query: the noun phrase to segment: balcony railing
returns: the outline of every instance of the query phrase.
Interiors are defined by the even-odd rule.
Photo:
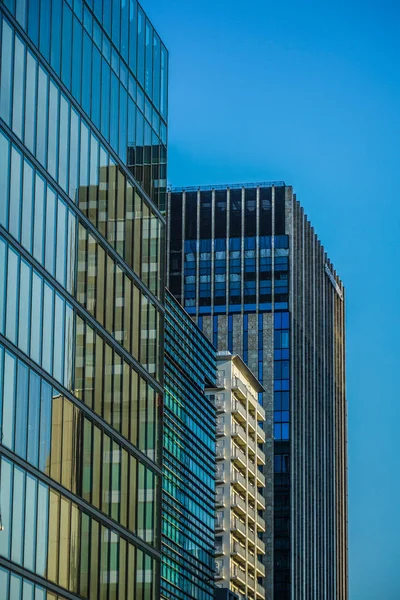
[[[231,474],[231,483],[240,487],[244,490],[248,489],[247,488],[247,485],[245,477],[237,470],[236,469],[232,469]]]
[[[245,524],[236,517],[235,517],[231,519],[231,530],[240,532],[243,536],[246,536],[246,528]]]
[[[220,513],[216,515],[215,520],[215,529],[224,529],[224,520],[222,514],[221,515]]]
[[[246,504],[245,502],[238,494],[234,493],[231,497],[231,504],[235,509],[235,507],[244,513],[246,513]]]
[[[246,561],[246,549],[237,542],[233,542],[232,546],[231,547],[231,554],[239,556],[242,560]]]
[[[265,544],[257,535],[256,540],[258,554],[259,553],[265,554]]]
[[[257,515],[257,526],[259,530],[265,531],[266,527],[265,526],[265,522],[263,518],[259,515]]]
[[[216,383],[216,387],[219,388],[225,388],[226,386],[226,378],[220,374],[218,373],[217,372]]]
[[[232,436],[237,437],[239,437],[242,441],[242,442],[246,444],[247,439],[247,435],[245,430],[240,424],[233,422],[232,425]]]
[[[232,405],[232,413],[240,415],[243,419],[245,421],[246,421],[248,417],[247,416],[246,411],[242,404],[238,401],[234,401]]]
[[[216,449],[216,458],[219,459],[224,459],[225,457],[225,447],[223,446],[217,446]]]
[[[257,474],[256,472],[257,478],[261,483],[260,487],[265,487],[265,477],[261,471],[257,469]]]
[[[246,399],[247,395],[247,387],[242,383],[238,377],[233,377],[232,380],[232,390],[238,397],[242,399]]]
[[[245,467],[247,464],[247,460],[245,452],[239,448],[239,447],[234,444],[232,444],[231,454],[231,458],[234,460],[239,460]]]

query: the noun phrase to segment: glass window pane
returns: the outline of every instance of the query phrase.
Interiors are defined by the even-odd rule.
[[[15,344],[17,344],[17,322],[18,300],[18,296],[19,292],[18,288],[19,280],[19,256],[9,246],[8,253],[7,289],[6,329],[6,336]]]
[[[12,79],[12,56],[13,34],[12,30],[3,18],[2,44],[1,49],[1,68],[0,72],[1,76],[0,93],[0,115],[7,125],[10,125],[11,115],[11,101]]]
[[[69,197],[75,202],[77,202],[78,176],[79,157],[79,153],[78,149],[79,145],[79,117],[75,110],[71,109],[70,138],[70,156],[69,179]]]
[[[4,335],[4,330],[5,308],[6,300],[5,296],[6,288],[6,267],[7,247],[5,242],[0,238],[0,333]]]
[[[2,158],[2,167],[0,170],[0,188],[2,192],[3,199],[0,203],[0,225],[3,225],[7,230],[8,226],[8,199],[9,187],[10,165],[10,144],[8,139],[0,131],[0,155]]]
[[[11,560],[21,565],[22,564],[23,550],[24,524],[25,494],[25,475],[23,470],[16,466],[14,466],[13,497],[13,507],[12,536]]]
[[[42,382],[41,404],[40,425],[40,444],[39,465],[39,469],[49,475],[50,460],[51,440],[52,407],[52,389],[50,385],[43,381]]]
[[[36,573],[44,577],[46,576],[47,554],[48,526],[48,490],[47,486],[39,482],[38,490],[37,517],[37,540],[36,563]]]
[[[45,201],[45,182],[36,172],[35,189],[35,200],[34,223],[34,245],[33,254],[35,259],[41,264],[43,264],[44,234],[44,223]]]
[[[17,377],[16,410],[15,429],[15,453],[26,460],[27,430],[28,404],[28,381],[29,371],[27,366],[18,360]]]
[[[32,225],[33,203],[33,178],[34,172],[32,166],[24,159],[23,184],[23,195],[22,218],[22,229],[21,240],[22,244],[30,254],[32,251]]]
[[[20,600],[21,596],[22,584],[22,578],[15,575],[16,574],[11,574],[10,581],[10,597],[9,595],[10,600]]]
[[[12,126],[14,131],[19,138],[22,139],[23,133],[23,111],[24,89],[24,78],[25,56],[25,48],[19,37],[15,35],[14,60],[13,94],[13,121]]]
[[[45,257],[45,266],[47,271],[52,275],[54,275],[56,250],[55,246],[56,226],[56,213],[57,205],[56,196],[53,190],[47,185],[46,221],[46,234]]]
[[[35,116],[36,102],[37,70],[37,61],[29,51],[27,52],[26,75],[25,106],[25,144],[30,151],[34,154],[35,148],[36,114]]]
[[[39,66],[38,85],[38,95],[37,118],[37,127],[36,150],[36,157],[42,165],[46,167],[47,143],[47,124],[48,120],[47,116],[48,102],[48,77],[44,70]]]
[[[21,260],[20,267],[20,283],[19,326],[19,333],[18,346],[25,354],[29,355],[30,308],[31,304],[30,291],[31,293],[31,275],[32,271],[29,265],[23,260]]]
[[[43,282],[42,278],[33,271],[32,278],[32,292],[31,315],[31,349],[30,353],[31,357],[37,364],[41,365],[41,354],[42,336],[41,332],[42,328],[42,292]]]
[[[61,187],[68,193],[68,145],[69,123],[69,104],[65,98],[61,94],[60,105],[60,121],[59,144],[59,165],[58,180]]]
[[[9,571],[5,569],[1,568],[0,569],[0,588],[4,593],[6,598],[9,592]]]
[[[12,502],[11,498],[12,488],[12,464],[7,460],[1,457],[1,479],[0,494],[1,508],[2,522],[4,529],[1,533],[0,538],[0,555],[8,559],[10,555],[11,529],[11,522]]]
[[[9,232],[19,241],[20,239],[21,202],[21,187],[22,165],[22,158],[20,153],[12,146],[11,159],[11,169],[10,192],[9,217]]]
[[[42,361],[42,366],[48,373],[52,374],[53,341],[53,329],[54,307],[54,291],[46,282],[44,285],[43,308],[43,338]]]
[[[64,346],[64,337],[65,315],[65,302],[57,292],[55,296],[54,341],[54,356],[53,375],[55,379],[61,383],[63,382],[63,378],[64,372],[63,368],[64,360],[63,352]]]
[[[65,203],[59,199],[58,202],[57,229],[57,248],[56,271],[56,277],[59,283],[65,288],[66,262],[66,245],[67,223],[67,209]]]
[[[66,288],[69,293],[74,296],[75,294],[75,259],[76,251],[75,253],[76,237],[76,218],[72,211],[68,211],[67,236],[67,246],[66,251],[67,255],[66,276]]]
[[[48,158],[47,169],[52,177],[57,181],[57,166],[58,142],[59,112],[59,100],[60,93],[58,89],[50,79],[49,108],[49,122],[51,125],[48,130]]]
[[[64,385],[69,391],[73,391],[73,362],[74,358],[73,349],[73,337],[74,315],[72,307],[67,303],[65,313],[65,339],[64,348],[65,352],[64,367]]]
[[[29,402],[28,433],[28,438],[27,459],[29,463],[37,467],[38,465],[39,443],[39,428],[40,406],[40,379],[38,375],[31,370],[30,375]]]
[[[49,537],[49,546],[47,578],[54,583],[58,583],[58,570],[59,548],[59,528],[60,498],[59,494],[50,489],[49,524],[48,539]]]
[[[28,474],[26,478],[26,494],[25,517],[24,554],[24,567],[32,571],[35,571],[35,560],[36,538],[36,509],[37,487],[37,480]]]

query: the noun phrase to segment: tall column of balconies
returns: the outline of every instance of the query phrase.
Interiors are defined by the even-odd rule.
[[[260,559],[265,552],[265,546],[260,537],[265,530],[265,525],[261,511],[266,507],[262,491],[265,485],[265,478],[258,468],[265,464],[265,457],[259,445],[265,440],[265,434],[259,425],[265,418],[264,411],[257,401],[256,392],[241,380],[233,363],[229,362],[230,369],[225,369],[225,387],[218,390],[214,397],[217,414],[217,437],[216,450],[217,460],[216,483],[216,585],[222,587],[229,587],[241,597],[256,600],[264,599],[264,589],[257,580],[265,576],[265,569]]]

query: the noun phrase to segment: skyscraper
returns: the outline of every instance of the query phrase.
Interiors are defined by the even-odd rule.
[[[160,599],[161,496],[164,276],[163,260],[167,99],[167,51],[137,2],[127,1],[13,0],[0,3],[0,157],[0,516],[0,591],[3,598],[48,598],[122,599]]]
[[[266,598],[277,600],[324,599],[347,600],[347,449],[345,372],[344,290],[332,264],[291,188],[282,182],[257,184],[173,189],[168,198],[168,274],[169,288],[218,349],[240,354],[267,390],[258,398],[266,413],[265,423],[266,531],[265,577]]]
[[[189,600],[214,600],[214,523],[215,501],[215,435],[216,427],[215,406],[205,394],[205,388],[216,387],[216,352],[214,347],[168,291],[166,297],[165,352],[165,386],[163,463],[162,532],[162,568],[161,597],[166,599]]]

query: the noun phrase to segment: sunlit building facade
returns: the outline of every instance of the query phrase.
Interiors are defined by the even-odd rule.
[[[163,357],[164,273],[163,265],[165,181],[167,98],[167,51],[136,1],[97,1],[37,0],[28,2],[16,1],[0,2],[0,390],[0,595],[5,598],[51,600],[69,598],[158,600],[160,596]]]
[[[209,394],[217,410],[216,451],[217,464],[216,475],[216,534],[215,545],[216,567],[216,587],[234,591],[241,600],[265,600],[265,590],[262,584],[266,572],[262,559],[265,553],[265,545],[262,539],[265,528],[264,514],[265,504],[264,492],[265,488],[265,478],[261,470],[266,460],[261,446],[265,440],[265,433],[261,426],[265,420],[264,410],[258,402],[258,394],[264,390],[259,382],[239,356],[221,350],[217,355],[218,379],[218,389]]]
[[[348,595],[347,546],[347,409],[345,383],[345,357],[344,290],[340,279],[291,187],[279,181],[271,183],[191,188],[174,188],[168,196],[168,287],[220,352],[227,350],[242,357],[266,390],[258,398],[265,412],[265,465],[263,469],[266,481],[265,494],[265,577],[263,583],[267,600],[346,600]]]
[[[161,597],[166,600],[214,600],[214,567],[215,453],[216,416],[214,403],[205,395],[205,389],[216,386],[216,350],[172,295],[166,292],[165,337],[165,386],[163,452],[162,537],[162,564]]]

